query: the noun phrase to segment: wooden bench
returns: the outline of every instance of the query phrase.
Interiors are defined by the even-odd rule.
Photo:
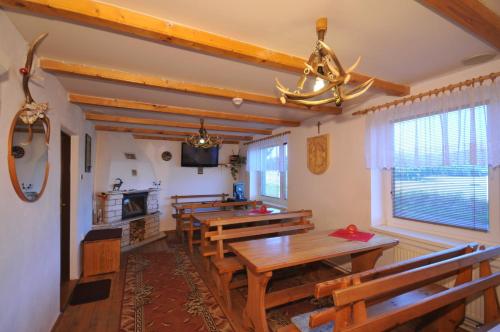
[[[494,322],[500,318],[500,312],[495,287],[500,284],[500,272],[492,273],[489,261],[500,254],[500,246],[477,250],[477,244],[469,244],[405,261],[317,284],[315,290],[315,298],[333,296],[335,306],[327,309],[301,315],[291,318],[294,323],[278,331],[311,331],[321,327],[323,331],[368,331],[373,332],[390,330],[411,321],[417,331],[454,331],[465,317],[465,302],[466,298],[483,291],[485,299],[484,311],[486,324]],[[436,282],[455,275],[454,287],[448,288],[435,283]],[[479,263],[480,278],[472,280],[473,265]]]
[[[177,208],[178,213],[174,216],[177,224],[176,228],[180,231],[181,239],[184,239],[184,234],[187,235],[188,246],[190,253],[193,253],[193,244],[200,244],[200,240],[194,240],[194,232],[200,229],[200,225],[194,221],[191,217],[193,214],[206,213],[210,213],[223,210],[239,208],[243,208],[247,209],[250,208],[254,209],[263,202],[259,201],[225,202],[216,201],[212,202],[196,202],[189,204],[184,204]]]
[[[221,194],[212,194],[190,195],[175,195],[170,197],[172,201],[171,205],[172,205],[174,212],[171,214],[176,221],[176,231],[179,238],[182,236],[181,224],[177,220],[176,216],[181,213],[180,208],[185,205],[188,205],[194,203],[200,203],[200,199],[210,199],[209,202],[215,202],[219,201],[220,202],[224,201],[230,194],[223,193]]]
[[[233,275],[236,272],[244,269],[244,265],[239,261],[237,257],[225,257],[225,253],[229,250],[224,246],[224,241],[230,241],[241,240],[252,237],[269,236],[293,232],[306,232],[314,228],[314,226],[309,219],[312,217],[312,210],[301,210],[303,211],[284,212],[271,215],[266,215],[244,216],[211,221],[209,227],[216,227],[216,230],[206,232],[203,236],[215,244],[215,252],[205,252],[206,255],[213,255],[212,261],[214,268],[216,284],[221,296],[229,309],[231,305],[230,289],[242,286],[241,282],[236,284],[232,283]],[[234,225],[239,225],[243,225],[243,227],[227,229],[225,226]],[[262,226],[259,222],[268,222]]]

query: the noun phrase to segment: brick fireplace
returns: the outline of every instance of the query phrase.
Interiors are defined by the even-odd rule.
[[[126,250],[162,237],[162,235],[159,230],[159,217],[158,192],[157,188],[156,189],[143,190],[120,192],[110,192],[97,194],[97,214],[94,222],[93,229],[113,228],[122,228],[122,236],[121,247]]]

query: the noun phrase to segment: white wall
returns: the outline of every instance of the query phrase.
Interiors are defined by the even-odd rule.
[[[353,116],[349,113],[341,116],[328,116],[310,119],[297,128],[292,128],[289,140],[289,209],[309,208],[313,210],[314,219],[317,229],[337,228],[353,223],[364,228],[370,227],[370,195],[370,171],[365,167],[364,152],[365,118],[361,116]],[[306,138],[317,135],[317,121],[322,121],[321,134],[330,133],[331,163],[329,168],[323,175],[314,175],[308,171],[306,157],[307,153]],[[444,75],[412,86],[412,94],[458,82],[467,79],[497,71],[500,67],[500,59],[492,62]],[[385,102],[395,97],[382,96],[356,108],[360,109]],[[275,131],[282,132],[283,128]]]
[[[204,175],[197,174],[197,168],[181,167],[181,142],[142,140],[135,140],[129,133],[119,133],[97,132],[97,159],[95,175],[95,188],[96,192],[110,191],[112,187],[113,180],[118,177],[125,181],[121,189],[144,189],[152,187],[154,181],[161,180],[161,190],[159,196],[159,206],[161,214],[160,221],[160,230],[170,230],[175,228],[175,223],[171,216],[172,212],[170,196],[175,195],[206,194],[227,193],[232,194],[232,185],[233,181],[228,168],[221,166],[213,168],[204,168]],[[238,151],[238,145],[223,145],[219,153],[219,163],[228,163],[229,155]],[[172,154],[172,159],[167,162],[161,159],[161,153],[169,150]],[[136,154],[137,160],[126,160],[124,152]],[[132,175],[131,169],[136,169],[138,173],[136,177]]]
[[[52,75],[37,70],[42,79],[40,86],[32,84],[31,89],[34,99],[39,102],[49,102],[50,109],[48,113],[51,123],[51,137],[49,151],[50,172],[47,187],[44,194],[37,202],[27,203],[20,200],[16,194],[10,182],[7,164],[7,136],[14,116],[24,100],[18,69],[24,65],[28,45],[8,19],[4,12],[0,10],[0,50],[6,54],[10,61],[10,72],[0,77],[0,132],[3,144],[0,144],[0,175],[2,183],[0,190],[1,229],[0,236],[0,331],[46,331],[50,330],[59,313],[60,255],[60,134],[61,128],[73,136],[72,142],[77,143],[74,147],[73,157],[83,158],[84,141],[81,137],[86,132],[93,135],[91,124],[85,121],[79,107],[67,103],[67,92]],[[72,234],[71,243],[71,278],[79,276],[79,242],[91,227],[92,205],[92,173],[83,173],[83,160],[72,159],[72,183],[78,185],[74,190],[71,202],[74,208],[71,223]]]

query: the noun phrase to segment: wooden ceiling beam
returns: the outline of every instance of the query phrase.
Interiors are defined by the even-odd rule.
[[[419,0],[423,5],[430,9],[481,39],[500,51],[500,17],[494,12],[478,0]]]
[[[156,136],[135,134],[133,135],[134,139],[150,140],[154,140],[173,141],[177,141],[184,142],[185,140],[184,138],[178,137],[177,137]],[[239,144],[239,142],[237,141],[225,140],[224,139],[222,144]]]
[[[188,128],[199,129],[200,125],[199,123],[192,123],[173,121],[158,119],[139,118],[135,117],[122,116],[103,114],[97,113],[85,112],[86,120],[93,121],[100,121],[135,124],[183,128]],[[229,126],[210,124],[205,124],[205,128],[208,130],[231,132],[253,133],[255,134],[268,135],[272,134],[272,130],[264,129],[248,128]]]
[[[95,1],[39,0],[0,0],[0,5],[37,14],[41,14],[61,19],[93,26],[97,26],[109,30],[121,32],[162,43],[171,44],[209,54],[247,62],[270,68],[302,73],[306,59],[243,42],[219,35],[196,29],[116,6]],[[409,94],[410,90],[408,86],[379,79],[375,79],[373,87],[381,90],[391,95],[402,96]],[[358,83],[364,82],[369,75],[352,73],[351,81]]]
[[[69,93],[68,96],[70,102],[95,106],[111,107],[167,114],[171,114],[191,116],[201,118],[211,118],[225,120],[239,121],[259,123],[269,124],[277,126],[283,126],[296,127],[300,126],[300,122],[298,121],[287,120],[237,113],[212,111],[200,109],[180,107],[165,105],[113,98],[108,98]]]
[[[231,100],[235,97],[239,97],[247,101],[261,104],[265,104],[303,110],[307,110],[337,114],[342,112],[341,108],[328,106],[315,107],[311,108],[291,103],[283,104],[277,97],[217,87],[177,81],[155,76],[146,75],[138,73],[133,73],[115,70],[107,68],[89,66],[80,64],[69,63],[52,59],[42,58],[40,61],[40,67],[45,70],[60,73],[113,81],[117,82],[164,89],[188,93],[198,94],[213,97],[225,98]]]
[[[100,125],[96,125],[95,128],[96,131],[114,132],[128,133],[143,134],[157,135],[178,136],[187,137],[193,135],[198,133],[194,131],[180,131],[166,130],[146,128],[132,127],[114,126]],[[236,141],[250,141],[254,138],[251,136],[245,136],[222,134],[217,134],[220,138]]]

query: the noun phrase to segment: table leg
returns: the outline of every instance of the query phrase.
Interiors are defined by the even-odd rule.
[[[255,332],[268,332],[269,330],[267,325],[266,316],[265,303],[266,289],[268,282],[272,275],[272,272],[261,273],[257,273],[247,268],[248,286],[248,292],[247,303],[243,313],[243,323],[246,328],[252,328],[253,326]]]
[[[379,248],[377,249],[351,254],[351,265],[352,273],[362,272],[373,268],[379,257],[382,255],[383,249]]]
[[[209,242],[205,236],[205,233],[209,230],[207,225],[205,223],[201,223],[200,229],[201,243],[200,245],[203,247],[207,247],[209,244]]]

